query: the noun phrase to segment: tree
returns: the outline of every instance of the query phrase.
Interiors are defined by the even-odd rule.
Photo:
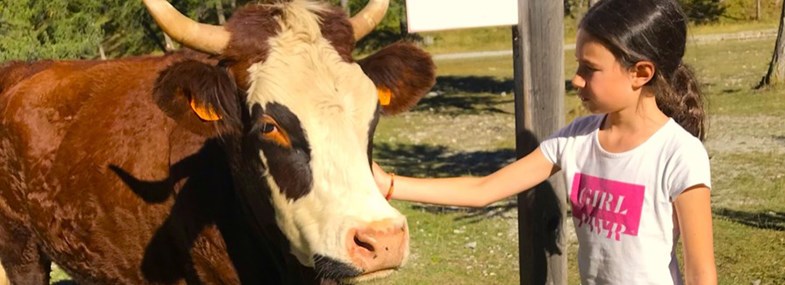
[[[405,5],[404,0],[390,0],[388,10],[385,16],[377,26],[372,33],[365,37],[357,43],[357,50],[361,52],[366,52],[377,49],[393,42],[409,37],[417,37],[414,35],[407,35],[405,19]],[[349,5],[349,9],[353,14],[362,9],[370,1],[366,0],[348,0]],[[333,5],[340,5],[340,0],[329,0]]]
[[[117,57],[167,51],[171,51],[174,47],[166,38],[149,15],[143,5],[142,1],[114,0],[104,0],[106,4],[103,13],[112,20],[103,26],[105,33],[104,44],[108,57]],[[236,7],[241,7],[252,0],[214,0],[210,1],[196,0],[170,0],[173,6],[190,18],[201,22],[219,25],[229,17]]]
[[[93,0],[52,0],[48,1],[34,0],[0,0],[0,34],[0,61],[15,59],[24,60],[32,60],[46,58],[93,58],[98,56],[100,43],[103,36],[101,25],[109,19],[100,16],[101,2]]]
[[[0,62],[11,60],[31,60],[47,58],[112,58],[170,51],[167,47],[166,37],[157,26],[144,7],[142,1],[109,0],[0,0]],[[173,5],[187,16],[202,23],[220,24],[233,13],[235,8],[259,0],[169,0]],[[372,34],[367,36],[358,44],[359,50],[372,50],[405,37],[405,17],[403,0],[391,0],[387,15]],[[355,13],[365,6],[369,0],[327,0],[334,5],[340,5],[342,1]]]
[[[348,12],[352,12],[350,11],[349,10],[349,5],[348,0],[340,0],[340,4],[343,9]]]
[[[771,86],[783,83],[785,82],[785,9],[785,1],[782,5],[782,11],[781,13],[777,39],[771,61],[767,73],[756,88],[761,88],[767,86]]]
[[[722,0],[679,0],[679,1],[688,17],[691,21],[700,24],[716,22],[726,13],[726,6]]]
[[[215,0],[216,10],[216,14],[218,19],[218,23],[221,25],[225,24],[226,21],[225,12],[223,7],[224,5],[221,0]]]

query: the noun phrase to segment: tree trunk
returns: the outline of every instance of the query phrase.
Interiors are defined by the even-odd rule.
[[[104,44],[99,44],[99,52],[101,60],[105,60],[107,59],[106,56],[105,51],[103,45]]]
[[[778,34],[772,59],[767,73],[756,88],[762,88],[768,86],[773,86],[778,84],[785,83],[785,10],[785,3],[783,3],[778,32]]]
[[[222,0],[215,0],[216,10],[219,25],[224,25],[226,21],[225,15],[224,14],[224,10],[222,2]]]
[[[346,14],[352,15],[349,13],[351,13],[349,5],[348,0],[341,0],[341,7],[348,13]]]
[[[755,20],[758,21],[762,20],[761,19],[761,0],[756,0],[756,16]]]
[[[401,3],[402,9],[400,9],[399,24],[399,28],[402,39],[409,36],[408,27],[408,22],[405,3]]]
[[[164,32],[165,44],[165,51],[167,52],[171,52],[175,50],[176,48],[172,39],[165,33]]]

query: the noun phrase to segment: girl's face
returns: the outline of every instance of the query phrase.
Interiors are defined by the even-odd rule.
[[[578,30],[575,55],[578,62],[578,68],[571,84],[578,90],[578,95],[587,109],[593,113],[605,113],[616,112],[636,104],[639,96],[633,87],[633,73],[622,66],[609,49],[589,34]]]

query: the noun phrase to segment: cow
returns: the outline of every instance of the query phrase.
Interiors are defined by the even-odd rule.
[[[51,261],[57,264],[79,284],[319,284],[350,283],[389,275],[404,264],[408,254],[409,233],[405,217],[385,200],[375,184],[370,167],[373,136],[380,115],[393,115],[410,109],[435,83],[435,67],[429,55],[411,42],[397,42],[357,61],[351,56],[356,40],[370,32],[387,10],[388,0],[373,0],[352,18],[335,6],[308,0],[296,0],[247,5],[237,10],[224,26],[199,23],[182,15],[165,0],[144,0],[147,9],[164,32],[187,47],[175,53],[108,60],[10,62],[0,66],[0,259],[12,284],[48,284]]]

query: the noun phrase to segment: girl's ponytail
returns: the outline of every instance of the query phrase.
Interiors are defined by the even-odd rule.
[[[704,109],[704,102],[700,87],[691,68],[684,64],[680,64],[666,80],[665,76],[658,76],[657,80],[659,92],[656,93],[658,106],[667,116],[671,117],[686,130],[702,141],[705,139],[706,127],[706,115]]]

